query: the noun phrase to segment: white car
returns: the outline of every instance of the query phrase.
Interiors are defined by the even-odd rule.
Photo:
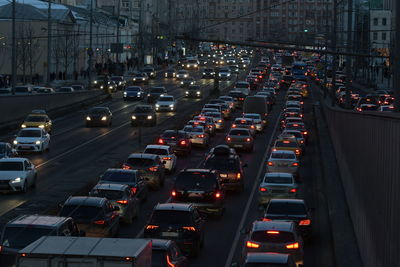
[[[243,118],[248,119],[252,119],[255,125],[257,132],[262,132],[264,128],[265,124],[264,124],[260,114],[256,113],[244,113],[243,116]]]
[[[155,107],[156,107],[156,111],[175,111],[176,109],[176,101],[174,97],[175,96],[167,95],[163,95],[165,96],[160,96],[156,102]]]
[[[266,173],[259,187],[258,200],[259,198],[259,204],[263,205],[268,204],[269,200],[273,198],[296,198],[297,194],[298,187],[292,174],[288,173],[277,173],[271,172],[273,173]]]
[[[234,99],[230,96],[220,96],[218,99],[225,101],[229,106],[231,110],[234,110],[235,106],[234,108]]]
[[[284,150],[278,150],[272,152],[267,162],[267,171],[270,172],[281,172],[290,173],[296,176],[298,175],[299,165],[300,165],[296,155],[294,151]]]
[[[189,77],[189,73],[185,70],[179,70],[177,74],[176,73],[176,77],[177,79],[181,79],[188,78]]]
[[[203,126],[186,125],[183,129],[183,131],[187,133],[189,137],[192,144],[192,145],[196,145],[204,147],[208,146],[209,142],[209,135],[205,130]]]
[[[44,129],[38,128],[25,128],[20,130],[13,142],[14,147],[17,152],[39,152],[41,153],[49,149],[50,143],[50,136]]]
[[[227,68],[222,68],[224,69],[220,69],[219,74],[218,74],[220,79],[222,80],[226,80],[230,79],[231,73],[229,69]]]
[[[0,191],[12,191],[14,192],[19,191],[26,192],[29,187],[34,187],[36,182],[37,176],[37,172],[35,167],[28,159],[24,158],[5,158],[0,160]]]
[[[164,161],[165,163],[164,165],[166,170],[171,173],[175,170],[177,162],[177,158],[176,156],[173,152],[170,146],[162,145],[147,145],[143,153],[159,155],[161,161]]]
[[[223,130],[225,127],[224,120],[221,113],[219,112],[207,112],[200,114],[203,115],[207,117],[212,117],[213,120],[216,128],[218,130]]]

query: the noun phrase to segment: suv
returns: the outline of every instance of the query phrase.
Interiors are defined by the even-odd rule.
[[[150,103],[155,103],[158,99],[160,96],[167,95],[167,91],[165,87],[159,86],[155,87],[151,87],[148,92],[147,97],[147,102]]]
[[[164,166],[165,162],[161,161],[159,156],[154,154],[134,153],[129,156],[127,160],[123,165],[123,169],[129,169],[138,170],[140,177],[144,179],[149,187],[154,190],[159,190],[161,186],[163,186],[165,179],[165,168]]]
[[[149,105],[140,105],[136,106],[132,114],[131,119],[131,125],[133,126],[140,125],[140,126],[144,125],[155,126],[157,123],[157,116],[153,106]]]
[[[119,212],[119,207],[113,207],[110,201],[105,198],[81,196],[75,196],[67,199],[63,205],[59,215],[62,216],[70,216],[75,220],[79,228],[84,230],[86,232],[86,236],[93,237],[113,237],[117,235],[120,225],[119,226],[120,217]]]
[[[221,145],[214,148],[210,154],[205,158],[204,168],[213,170],[217,173],[220,182],[226,190],[234,190],[240,192],[244,190],[244,184],[243,177],[244,179],[244,174],[241,161],[238,155],[234,152],[232,152],[232,149],[225,145]]]
[[[144,227],[144,238],[157,238],[173,240],[175,241],[182,251],[194,256],[198,255],[204,242],[204,225],[205,223],[198,211],[193,205],[189,204],[166,203],[164,204],[157,204],[154,208],[148,224]]]
[[[2,266],[7,266],[7,264],[15,264],[15,259],[18,251],[33,242],[44,236],[82,236],[86,235],[83,231],[79,231],[77,226],[72,218],[68,217],[33,215],[22,215],[8,222],[3,229],[0,244],[2,260]]]
[[[197,207],[200,212],[207,214],[214,214],[220,217],[224,211],[224,201],[225,193],[222,186],[220,185],[218,177],[214,171],[206,169],[185,169],[178,174],[171,192],[172,202],[191,203]]]
[[[191,150],[191,144],[190,139],[187,133],[183,131],[179,130],[167,130],[162,134],[161,134],[159,138],[157,140],[157,144],[164,145],[170,145],[174,153],[186,155],[190,154]]]

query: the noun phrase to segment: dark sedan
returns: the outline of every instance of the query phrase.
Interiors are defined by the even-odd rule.
[[[87,127],[96,126],[111,126],[112,124],[112,114],[109,108],[107,107],[93,107],[88,111],[85,120],[86,118],[86,125]]]

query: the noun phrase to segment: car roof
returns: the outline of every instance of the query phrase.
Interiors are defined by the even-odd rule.
[[[17,158],[13,157],[15,158],[6,158],[0,159],[0,162],[22,162],[29,159],[25,158]]]
[[[147,145],[145,149],[149,148],[154,149],[163,149],[167,150],[171,147],[170,146],[164,145]]]
[[[95,197],[83,196],[71,196],[73,197],[68,198],[64,204],[65,205],[71,205],[90,206],[94,206],[98,207],[103,205],[107,200],[106,198]]]
[[[93,190],[107,190],[120,191],[124,191],[128,186],[124,184],[120,184],[106,183],[100,183],[94,186]]]
[[[133,158],[137,158],[150,159],[154,159],[158,158],[158,155],[143,153],[133,153],[129,155],[128,159]]]
[[[138,171],[136,170],[129,169],[113,168],[109,168],[105,171],[108,172],[113,172],[128,173],[135,173]]]
[[[292,154],[296,153],[290,150],[275,150],[277,151],[273,151],[272,153],[277,153],[288,154]]]
[[[265,252],[251,252],[246,254],[246,263],[281,263],[283,264],[288,262],[288,258],[290,257],[290,254],[279,253]]]
[[[305,201],[302,199],[271,199],[269,203],[269,204],[274,203],[279,203],[296,204],[301,204],[305,205]]]
[[[186,211],[190,211],[194,208],[193,207],[191,204],[183,203],[158,203],[154,208],[154,210],[169,210]]]
[[[294,176],[290,173],[278,172],[269,172],[265,174],[265,177],[284,177],[291,178]]]
[[[55,227],[64,222],[68,219],[67,217],[53,216],[43,215],[39,215],[35,214],[37,215],[22,215],[12,220],[7,223],[7,226],[18,226],[22,227],[29,226],[42,226]]]
[[[253,231],[257,231],[274,230],[283,231],[294,232],[295,226],[295,224],[293,222],[289,221],[279,221],[274,220],[270,221],[255,221],[253,224],[252,232]]]

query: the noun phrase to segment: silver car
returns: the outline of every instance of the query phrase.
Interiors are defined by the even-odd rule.
[[[292,174],[288,173],[266,173],[259,187],[258,200],[259,198],[259,204],[262,205],[268,204],[269,200],[273,198],[295,198],[297,195],[297,187],[298,187]]]
[[[267,123],[264,123],[260,114],[254,113],[244,113],[243,116],[243,118],[250,119],[252,119],[257,131],[258,132],[262,132],[266,124]]]
[[[219,112],[205,112],[205,113],[201,115],[203,115],[207,117],[212,117],[217,130],[223,130],[225,127],[224,120],[221,113]]]
[[[242,128],[232,128],[229,132],[226,137],[226,144],[230,147],[237,149],[241,149],[249,151],[253,151],[254,144],[254,140],[252,135],[248,129]]]
[[[183,129],[183,131],[187,133],[189,137],[192,144],[192,145],[196,145],[204,147],[207,147],[209,143],[209,135],[205,130],[203,126],[186,125]]]
[[[34,187],[36,183],[37,177],[37,172],[35,167],[28,159],[24,158],[4,158],[0,160],[0,191],[12,191],[14,192],[19,191],[26,192],[29,186]]]
[[[267,162],[267,171],[270,172],[281,172],[293,174],[295,176],[299,175],[298,174],[299,166],[299,162],[296,156],[295,152],[287,150],[278,150],[272,152]]]

